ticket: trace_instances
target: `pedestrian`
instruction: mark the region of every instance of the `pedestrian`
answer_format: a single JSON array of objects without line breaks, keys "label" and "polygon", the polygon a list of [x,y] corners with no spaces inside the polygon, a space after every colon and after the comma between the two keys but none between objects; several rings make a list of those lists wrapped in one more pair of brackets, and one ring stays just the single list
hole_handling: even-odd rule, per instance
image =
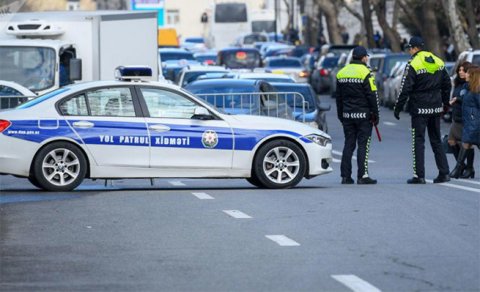
[{"label": "pedestrian", "polygon": [[368,56],[366,49],[361,46],[353,48],[352,59],[351,63],[340,70],[337,75],[337,89],[336,93],[337,115],[343,126],[344,131],[345,141],[341,163],[341,184],[353,184],[352,173],[352,156],[358,142],[357,159],[357,184],[376,184],[377,180],[370,178],[368,170],[368,160],[372,129],[372,123],[378,126],[379,118],[378,96],[373,74],[367,66]]},{"label": "pedestrian", "polygon": [[444,107],[448,107],[451,88],[451,82],[443,61],[432,53],[424,50],[424,42],[422,38],[415,36],[410,39],[408,46],[408,50],[412,57],[409,61],[405,69],[400,92],[394,108],[394,115],[396,119],[400,119],[400,113],[403,109],[406,102],[411,116],[413,164],[413,177],[406,182],[412,184],[425,184],[425,170],[424,166],[425,144],[425,130],[427,129],[430,142],[434,154],[437,167],[439,171],[438,176],[434,179],[434,183],[440,183],[450,181],[448,161],[441,142],[440,125],[440,118]]},{"label": "pedestrian", "polygon": [[[462,102],[463,97],[468,89],[466,81],[466,73],[472,63],[466,61],[460,64],[456,70],[456,77],[454,80],[454,87],[450,104],[452,107],[452,122],[448,137],[448,142],[454,154],[455,160],[458,160],[458,155],[462,146],[461,144],[463,127]],[[469,149],[467,155],[467,165],[470,165],[465,170],[466,173],[459,176],[462,178],[467,178],[471,176],[471,171],[473,171],[473,159],[474,153],[473,149]],[[452,176],[451,172],[450,176]]]},{"label": "pedestrian", "polygon": [[473,159],[470,165],[465,166],[464,162],[469,153],[473,153],[473,144],[480,148],[480,67],[472,66],[467,70],[466,79],[468,83],[468,90],[463,97],[462,104],[463,130],[462,133],[462,142],[463,146],[460,150],[458,157],[456,166],[450,175],[455,178],[459,178],[466,167],[471,169],[468,173],[469,177],[473,178],[475,174],[473,167]]}]

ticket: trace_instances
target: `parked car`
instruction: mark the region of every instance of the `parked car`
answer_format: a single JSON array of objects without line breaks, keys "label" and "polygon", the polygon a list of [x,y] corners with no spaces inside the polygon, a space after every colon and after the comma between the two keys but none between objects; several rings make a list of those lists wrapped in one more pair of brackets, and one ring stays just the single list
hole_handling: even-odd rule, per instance
[{"label": "parked car", "polygon": [[185,89],[208,102],[225,113],[234,114],[264,115],[289,119],[294,119],[293,114],[293,109],[287,105],[287,101],[282,97],[278,101],[273,99],[276,92],[275,88],[267,82],[260,80],[238,79],[212,79],[210,80],[198,80],[186,86]]},{"label": "parked car", "polygon": [[223,67],[217,66],[188,66],[183,68],[177,76],[175,83],[180,86],[184,87],[190,83],[198,79],[199,77],[208,73],[213,73],[226,74],[231,72]]},{"label": "parked car", "polygon": [[217,59],[216,64],[220,66],[224,66],[229,69],[236,70],[243,69],[247,69],[252,70],[263,65],[262,60],[260,53],[257,49],[251,48],[227,48],[219,51],[217,55]]},{"label": "parked car", "polygon": [[208,51],[204,52],[198,52],[194,54],[194,57],[196,60],[204,65],[208,65],[210,66],[215,65],[217,56],[217,52],[215,51]]},{"label": "parked car", "polygon": [[306,83],[308,80],[309,73],[302,63],[299,58],[291,57],[273,57],[265,59],[265,72],[269,73],[284,74],[291,76],[296,82],[302,83]]},{"label": "parked car", "polygon": [[235,43],[235,46],[246,48],[255,48],[254,44],[257,42],[267,42],[268,40],[268,35],[265,33],[255,32],[238,37]]},{"label": "parked car", "polygon": [[181,44],[181,47],[189,51],[194,52],[198,52],[207,50],[207,47],[204,38],[200,37],[186,37]]},{"label": "parked car", "polygon": [[384,105],[390,108],[393,108],[396,102],[400,89],[401,84],[404,74],[405,68],[408,62],[397,62],[397,64],[392,68],[391,72],[387,78],[384,83]]},{"label": "parked car", "polygon": [[336,77],[338,73],[347,63],[347,59],[348,55],[345,53],[341,53],[339,56],[339,58],[335,67],[333,68],[332,69],[330,74],[332,77],[330,86],[331,90],[330,89],[332,98],[335,96],[337,81]]},{"label": "parked car", "polygon": [[183,68],[190,65],[201,65],[194,57],[192,52],[187,51],[183,49],[173,48],[159,48],[160,61],[161,60],[163,76],[168,80],[175,82],[176,76],[181,70]]},{"label": "parked car", "polygon": [[283,74],[265,73],[248,72],[246,73],[240,73],[236,74],[236,78],[241,79],[248,79],[261,80],[269,82],[294,83],[295,83],[295,81],[291,76]]},{"label": "parked car", "polygon": [[[330,111],[330,105],[322,104],[312,87],[308,84],[294,83],[270,83],[279,92],[286,93],[289,106],[293,108],[293,113],[295,120],[306,123],[325,132],[328,132],[328,126],[326,118],[326,111]],[[301,103],[305,100],[305,104]],[[291,94],[296,93],[297,95]],[[299,98],[300,96],[304,99]]]},{"label": "parked car", "polygon": [[338,56],[330,56],[322,56],[319,60],[315,69],[311,74],[310,81],[313,88],[318,94],[327,93],[332,90],[331,86],[334,81],[336,81],[336,77],[332,75],[333,69],[337,67],[338,61],[340,57]]},{"label": "parked car", "polygon": [[0,109],[4,109],[13,108],[28,100],[36,97],[36,94],[31,91],[23,86],[15,82],[0,80]]},{"label": "parked car", "polygon": [[180,177],[193,178],[245,178],[255,186],[270,188],[292,188],[305,177],[309,178],[331,172],[332,154],[331,138],[323,132],[300,123],[274,118],[223,114],[207,103],[177,86],[158,82],[131,82],[126,80],[140,80],[138,67],[129,73],[122,67],[121,80],[85,82],[66,86],[27,102],[17,108],[0,112],[0,173],[26,178],[35,186],[44,190],[61,192],[73,190],[83,182],[85,178],[99,179],[154,178]]}]

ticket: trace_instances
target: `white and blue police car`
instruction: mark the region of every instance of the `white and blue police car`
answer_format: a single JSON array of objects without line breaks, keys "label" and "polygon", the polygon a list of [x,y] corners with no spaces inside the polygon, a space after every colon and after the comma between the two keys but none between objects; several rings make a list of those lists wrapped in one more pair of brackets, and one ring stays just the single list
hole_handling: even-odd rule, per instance
[{"label": "white and blue police car", "polygon": [[70,191],[77,187],[85,178],[98,179],[145,178],[245,178],[255,186],[269,188],[288,188],[297,185],[303,177],[309,178],[331,172],[332,151],[331,138],[323,132],[298,122],[268,117],[224,114],[208,103],[177,86],[165,83],[144,81],[151,73],[151,69],[142,67],[119,67],[116,71],[117,80],[79,83],[64,87],[27,102],[14,109],[0,112],[0,174],[8,174],[27,178],[34,185],[47,191]]}]

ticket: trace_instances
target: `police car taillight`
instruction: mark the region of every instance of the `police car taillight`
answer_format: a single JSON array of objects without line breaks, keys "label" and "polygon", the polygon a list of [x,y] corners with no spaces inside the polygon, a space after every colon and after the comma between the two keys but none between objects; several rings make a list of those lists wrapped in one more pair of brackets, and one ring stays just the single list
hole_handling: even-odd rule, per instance
[{"label": "police car taillight", "polygon": [[148,79],[152,78],[153,74],[151,68],[147,66],[120,66],[115,69],[115,79],[125,81],[144,81]]},{"label": "police car taillight", "polygon": [[0,120],[0,133],[1,133],[8,128],[11,124],[11,122],[7,120]]}]

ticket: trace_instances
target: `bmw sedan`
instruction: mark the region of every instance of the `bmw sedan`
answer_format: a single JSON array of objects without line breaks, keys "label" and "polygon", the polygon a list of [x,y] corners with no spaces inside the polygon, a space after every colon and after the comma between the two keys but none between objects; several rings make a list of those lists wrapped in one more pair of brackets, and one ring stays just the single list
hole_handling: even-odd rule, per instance
[{"label": "bmw sedan", "polygon": [[0,112],[0,174],[8,174],[26,178],[34,185],[42,189],[52,191],[70,191],[80,185],[84,179],[165,178],[177,177],[188,178],[245,178],[255,186],[270,188],[289,188],[298,184],[304,177],[309,178],[331,172],[332,152],[331,138],[322,131],[294,121],[268,117],[223,114],[206,102],[177,86],[158,82],[132,82],[122,78],[116,81],[98,81],[69,85],[27,102],[14,109]]}]

